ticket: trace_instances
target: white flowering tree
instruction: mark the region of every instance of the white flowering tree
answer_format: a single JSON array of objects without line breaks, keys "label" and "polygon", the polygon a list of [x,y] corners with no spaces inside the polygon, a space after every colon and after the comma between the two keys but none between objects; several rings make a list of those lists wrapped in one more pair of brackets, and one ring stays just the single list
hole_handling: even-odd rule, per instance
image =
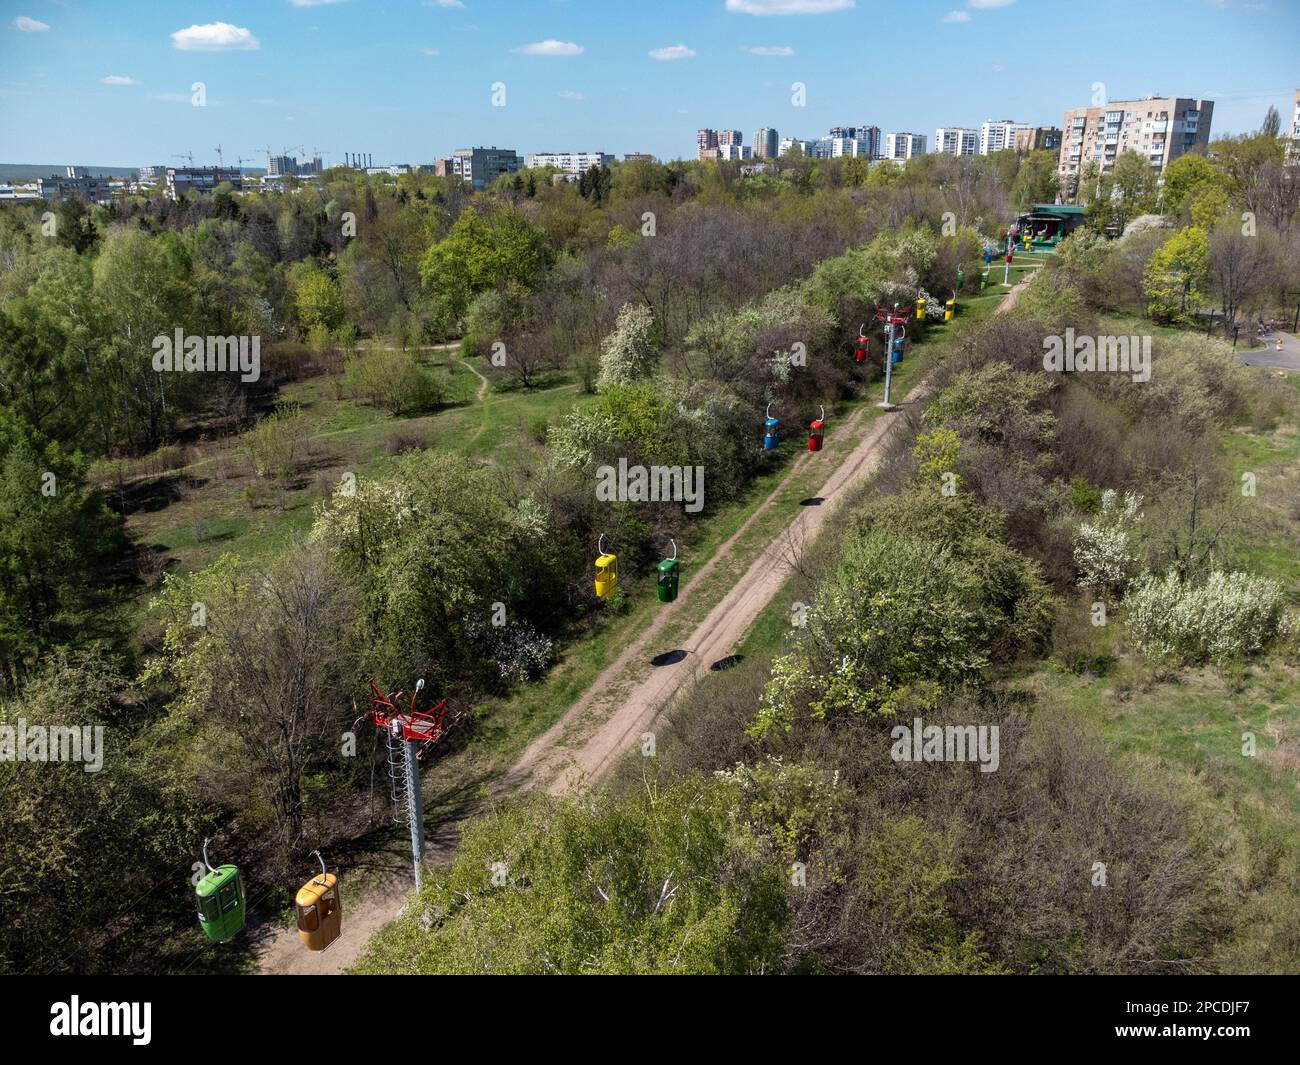
[{"label": "white flowering tree", "polygon": [[652,372],[657,356],[653,333],[654,319],[650,308],[644,304],[628,303],[620,310],[614,330],[603,340],[600,372],[597,384],[599,391],[613,385],[629,384],[648,376]]},{"label": "white flowering tree", "polygon": [[1074,560],[1079,573],[1078,584],[1094,592],[1109,592],[1122,593],[1136,573],[1135,532],[1142,519],[1142,496],[1126,491],[1122,497],[1112,488],[1102,493],[1101,510],[1096,517],[1079,525],[1074,538]]}]

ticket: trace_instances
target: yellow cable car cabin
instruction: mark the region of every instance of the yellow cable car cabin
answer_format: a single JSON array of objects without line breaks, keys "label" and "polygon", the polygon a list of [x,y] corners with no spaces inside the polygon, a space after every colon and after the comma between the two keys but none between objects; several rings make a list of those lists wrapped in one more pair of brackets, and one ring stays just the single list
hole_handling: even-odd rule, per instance
[{"label": "yellow cable car cabin", "polygon": [[295,897],[299,937],[310,951],[322,951],[336,940],[341,934],[341,899],[336,875],[324,871],[324,864],[322,860],[322,872],[300,888]]},{"label": "yellow cable car cabin", "polygon": [[605,598],[611,595],[617,588],[618,578],[617,555],[610,553],[601,553],[595,561],[595,589],[597,597]]}]

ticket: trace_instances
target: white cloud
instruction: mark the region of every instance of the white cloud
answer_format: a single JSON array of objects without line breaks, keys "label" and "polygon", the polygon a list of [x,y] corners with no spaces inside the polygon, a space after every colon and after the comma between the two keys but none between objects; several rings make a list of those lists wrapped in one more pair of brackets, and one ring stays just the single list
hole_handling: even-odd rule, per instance
[{"label": "white cloud", "polygon": [[662,61],[672,61],[695,57],[697,53],[684,44],[676,45],[653,49],[648,53],[651,58]]},{"label": "white cloud", "polygon": [[1016,0],[969,0],[970,6],[977,9],[994,9],[1009,6]]},{"label": "white cloud", "polygon": [[582,46],[572,42],[565,42],[552,39],[527,44],[512,50],[520,54],[544,56],[570,56],[582,54],[585,50]]},{"label": "white cloud", "polygon": [[963,23],[971,21],[971,17],[966,11],[954,10],[945,15],[942,21],[946,23]]},{"label": "white cloud", "polygon": [[18,16],[13,20],[12,24],[19,30],[23,32],[45,32],[50,30],[50,26],[46,23],[31,18],[26,16]]},{"label": "white cloud", "polygon": [[348,0],[289,0],[291,5],[297,7],[306,8],[330,5],[346,2]]},{"label": "white cloud", "polygon": [[422,54],[429,56],[436,56],[440,55],[440,51],[435,48],[426,48],[421,48]]},{"label": "white cloud", "polygon": [[787,57],[794,54],[793,48],[786,46],[757,46],[743,49],[751,54],[758,56],[771,57]]},{"label": "white cloud", "polygon": [[809,15],[835,12],[853,8],[856,0],[726,0],[726,11],[761,16],[796,15]]},{"label": "white cloud", "polygon": [[115,75],[107,75],[102,80],[103,84],[109,86],[132,86],[140,84],[137,80],[129,76]]},{"label": "white cloud", "polygon": [[445,8],[449,9],[458,8],[464,8],[465,4],[460,0],[423,0],[422,6]]},{"label": "white cloud", "polygon": [[248,29],[239,27],[223,22],[195,25],[171,34],[174,47],[179,50],[188,51],[232,51],[255,50],[260,49],[260,43]]},{"label": "white cloud", "polygon": [[581,101],[586,99],[583,93],[571,90],[560,90],[557,94],[559,98],[570,101]]}]

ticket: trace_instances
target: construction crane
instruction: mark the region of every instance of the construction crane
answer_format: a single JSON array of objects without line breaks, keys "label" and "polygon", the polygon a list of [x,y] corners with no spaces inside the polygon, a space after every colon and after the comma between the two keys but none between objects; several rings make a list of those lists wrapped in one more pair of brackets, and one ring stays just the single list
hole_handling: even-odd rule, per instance
[{"label": "construction crane", "polygon": [[220,168],[224,169],[224,162],[222,146],[218,144],[215,149],[218,157],[218,164]]},{"label": "construction crane", "polygon": [[193,169],[194,164],[192,151],[182,154],[173,154],[172,158],[184,159],[188,160],[189,166]]}]

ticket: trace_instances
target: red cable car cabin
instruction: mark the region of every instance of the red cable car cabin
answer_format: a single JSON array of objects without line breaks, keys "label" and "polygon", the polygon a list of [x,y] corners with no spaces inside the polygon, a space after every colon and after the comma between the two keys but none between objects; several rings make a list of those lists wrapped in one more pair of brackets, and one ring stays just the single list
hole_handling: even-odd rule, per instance
[{"label": "red cable car cabin", "polygon": [[865,326],[861,326],[855,353],[855,362],[860,363],[865,361],[867,356],[869,343],[868,338],[865,333]]},{"label": "red cable car cabin", "polygon": [[809,452],[817,452],[822,450],[824,437],[824,407],[822,407],[819,419],[815,420],[810,423],[808,446]]}]

